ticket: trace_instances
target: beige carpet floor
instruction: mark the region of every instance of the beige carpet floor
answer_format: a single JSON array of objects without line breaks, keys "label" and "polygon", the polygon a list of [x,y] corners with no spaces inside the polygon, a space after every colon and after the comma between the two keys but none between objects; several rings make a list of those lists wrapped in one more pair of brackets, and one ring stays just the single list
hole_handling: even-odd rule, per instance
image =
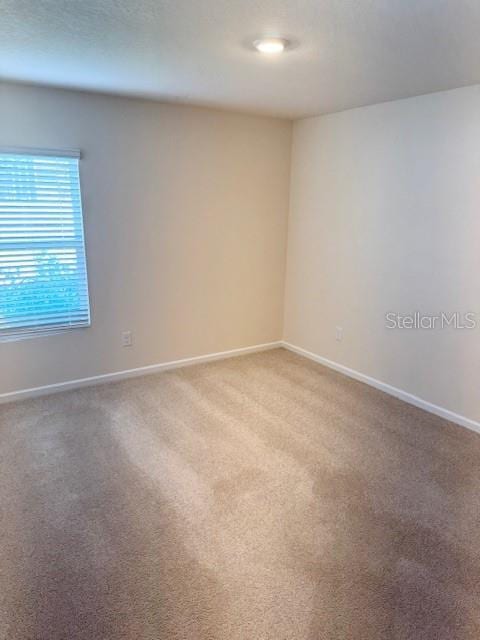
[{"label": "beige carpet floor", "polygon": [[295,355],[281,349],[0,407],[0,639],[5,640],[300,640],[309,639],[342,640],[478,640],[480,636],[480,437]]}]

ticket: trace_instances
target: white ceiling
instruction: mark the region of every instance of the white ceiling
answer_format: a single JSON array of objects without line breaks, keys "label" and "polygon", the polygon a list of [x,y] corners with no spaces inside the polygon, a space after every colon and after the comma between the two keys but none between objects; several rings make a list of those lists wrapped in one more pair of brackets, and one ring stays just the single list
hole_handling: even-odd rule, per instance
[{"label": "white ceiling", "polygon": [[[4,79],[151,97],[292,117],[306,116],[472,84],[480,83],[480,0],[0,0],[0,77]],[[280,57],[264,57],[247,46],[253,39],[262,35],[284,36],[295,41],[296,46]]]}]

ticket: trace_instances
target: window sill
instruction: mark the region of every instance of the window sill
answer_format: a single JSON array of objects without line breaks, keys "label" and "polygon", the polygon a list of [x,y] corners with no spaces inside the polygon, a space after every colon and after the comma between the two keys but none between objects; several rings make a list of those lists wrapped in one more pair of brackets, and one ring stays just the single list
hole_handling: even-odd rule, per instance
[{"label": "window sill", "polygon": [[90,328],[91,323],[86,324],[60,327],[53,327],[49,329],[35,330],[16,333],[12,333],[3,335],[0,332],[0,343],[5,343],[14,342],[38,338],[43,338],[62,334],[76,330],[85,329]]}]

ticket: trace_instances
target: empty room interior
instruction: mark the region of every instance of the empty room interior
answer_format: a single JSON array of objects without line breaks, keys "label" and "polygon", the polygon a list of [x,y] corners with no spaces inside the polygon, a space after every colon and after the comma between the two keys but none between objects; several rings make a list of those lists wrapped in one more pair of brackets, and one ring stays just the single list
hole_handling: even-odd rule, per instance
[{"label": "empty room interior", "polygon": [[469,0],[0,0],[0,640],[479,640],[480,623],[480,1]]}]

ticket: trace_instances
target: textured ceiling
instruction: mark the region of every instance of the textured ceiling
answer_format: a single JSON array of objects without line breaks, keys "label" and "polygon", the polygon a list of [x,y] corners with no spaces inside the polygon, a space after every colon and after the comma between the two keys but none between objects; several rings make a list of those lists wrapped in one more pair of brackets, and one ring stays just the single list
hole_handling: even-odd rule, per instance
[{"label": "textured ceiling", "polygon": [[[480,83],[480,0],[0,0],[0,77],[5,79],[152,97],[292,117],[306,116],[472,84]],[[248,43],[261,35],[280,35],[292,39],[296,45],[285,54],[275,58],[263,57],[249,48]]]}]

